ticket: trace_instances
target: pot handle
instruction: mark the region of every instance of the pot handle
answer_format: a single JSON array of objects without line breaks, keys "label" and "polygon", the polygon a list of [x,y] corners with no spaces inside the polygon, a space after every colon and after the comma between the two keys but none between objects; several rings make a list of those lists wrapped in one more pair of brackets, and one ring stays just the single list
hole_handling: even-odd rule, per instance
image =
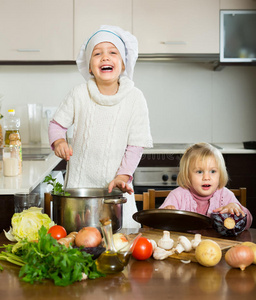
[{"label": "pot handle", "polygon": [[109,198],[105,198],[104,200],[104,204],[122,204],[127,202],[127,198],[123,197],[119,197],[121,198],[111,198],[113,199]]}]

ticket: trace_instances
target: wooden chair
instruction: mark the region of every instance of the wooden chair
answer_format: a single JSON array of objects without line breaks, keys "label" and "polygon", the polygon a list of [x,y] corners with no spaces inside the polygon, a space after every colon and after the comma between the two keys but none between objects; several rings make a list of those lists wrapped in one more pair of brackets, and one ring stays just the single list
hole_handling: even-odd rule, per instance
[{"label": "wooden chair", "polygon": [[51,193],[44,193],[44,211],[51,219],[51,205],[52,197]]},{"label": "wooden chair", "polygon": [[[171,191],[172,190],[158,190],[150,189],[148,190],[149,198],[149,209],[154,209],[155,207],[155,202],[156,198],[166,198]],[[239,188],[237,189],[230,189],[234,194],[242,205],[245,207],[246,207],[246,188]]]},{"label": "wooden chair", "polygon": [[246,198],[247,192],[246,188],[242,187],[241,188],[235,189],[230,189],[234,194],[242,205],[245,207],[246,207]]},{"label": "wooden chair", "polygon": [[166,198],[171,191],[172,190],[160,190],[150,189],[148,190],[149,200],[149,209],[155,209],[155,202],[156,198]]},{"label": "wooden chair", "polygon": [[135,201],[142,201],[143,203],[143,210],[145,210],[149,209],[149,193],[147,192],[142,193],[144,194],[134,194],[135,198]]}]

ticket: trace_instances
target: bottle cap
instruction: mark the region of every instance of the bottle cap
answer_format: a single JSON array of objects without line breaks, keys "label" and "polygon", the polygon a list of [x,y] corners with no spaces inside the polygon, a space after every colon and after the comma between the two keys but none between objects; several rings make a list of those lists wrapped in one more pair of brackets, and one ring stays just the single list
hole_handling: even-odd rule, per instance
[{"label": "bottle cap", "polygon": [[10,109],[9,108],[8,113],[15,114],[15,109]]}]

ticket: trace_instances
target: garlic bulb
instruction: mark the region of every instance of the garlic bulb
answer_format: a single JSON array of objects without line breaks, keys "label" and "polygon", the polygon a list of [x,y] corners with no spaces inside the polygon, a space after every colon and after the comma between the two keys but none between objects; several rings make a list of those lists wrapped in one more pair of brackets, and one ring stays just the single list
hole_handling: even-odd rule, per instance
[{"label": "garlic bulb", "polygon": [[157,260],[163,260],[175,253],[174,250],[166,251],[165,249],[158,247],[157,246],[153,253],[153,258]]}]

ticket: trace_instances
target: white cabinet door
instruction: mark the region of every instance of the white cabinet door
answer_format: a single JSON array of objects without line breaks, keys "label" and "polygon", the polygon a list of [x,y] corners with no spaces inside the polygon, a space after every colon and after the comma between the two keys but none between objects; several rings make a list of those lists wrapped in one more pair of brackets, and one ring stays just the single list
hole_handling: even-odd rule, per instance
[{"label": "white cabinet door", "polygon": [[75,5],[74,20],[74,59],[76,59],[81,47],[82,43],[102,25],[112,25],[121,27],[125,30],[132,31],[132,0],[99,0],[95,1],[91,0],[74,0]]},{"label": "white cabinet door", "polygon": [[0,60],[24,61],[25,60],[31,61],[50,60],[73,60],[73,0],[0,0]]},{"label": "white cabinet door", "polygon": [[256,9],[256,1],[254,0],[220,0],[220,9],[231,9],[229,10],[236,9]]},{"label": "white cabinet door", "polygon": [[139,44],[139,53],[219,53],[219,1],[213,0],[133,0],[133,33],[138,38]]}]

